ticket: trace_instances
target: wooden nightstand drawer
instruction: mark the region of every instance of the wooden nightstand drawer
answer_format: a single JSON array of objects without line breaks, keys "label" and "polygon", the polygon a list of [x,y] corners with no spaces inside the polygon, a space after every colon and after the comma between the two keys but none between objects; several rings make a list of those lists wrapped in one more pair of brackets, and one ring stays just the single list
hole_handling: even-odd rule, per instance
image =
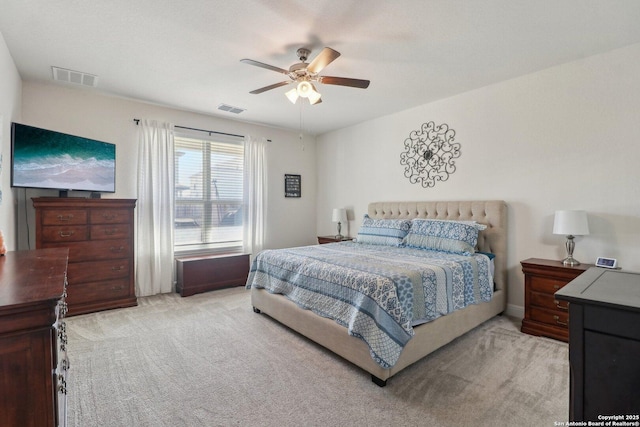
[{"label": "wooden nightstand drawer", "polygon": [[569,317],[568,312],[552,311],[536,308],[538,307],[531,307],[531,320],[543,323],[551,326],[563,328],[567,328],[568,326]]},{"label": "wooden nightstand drawer", "polygon": [[553,295],[542,293],[535,292],[531,292],[530,297],[530,302],[532,306],[536,306],[548,309],[561,311],[568,312],[568,303],[565,301],[558,301]]},{"label": "wooden nightstand drawer", "polygon": [[532,276],[530,280],[530,285],[531,291],[542,292],[542,293],[553,294],[567,284],[569,282],[565,279],[555,279],[543,277]]}]

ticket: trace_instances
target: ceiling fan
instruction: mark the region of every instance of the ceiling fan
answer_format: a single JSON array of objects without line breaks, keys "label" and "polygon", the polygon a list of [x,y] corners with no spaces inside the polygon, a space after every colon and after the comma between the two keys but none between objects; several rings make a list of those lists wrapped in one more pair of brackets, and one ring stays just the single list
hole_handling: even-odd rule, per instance
[{"label": "ceiling fan", "polygon": [[345,86],[366,89],[369,85],[371,81],[357,79],[329,76],[322,76],[318,75],[324,68],[340,56],[340,53],[326,46],[310,63],[305,62],[311,52],[308,48],[298,48],[297,55],[301,62],[294,64],[287,70],[249,59],[242,59],[241,62],[274,71],[288,76],[290,80],[288,80],[277,83],[251,91],[250,94],[259,94],[263,92],[293,83],[297,83],[296,87],[286,93],[287,98],[294,104],[299,97],[307,98],[312,105],[322,102],[321,95],[317,90],[313,83]]}]

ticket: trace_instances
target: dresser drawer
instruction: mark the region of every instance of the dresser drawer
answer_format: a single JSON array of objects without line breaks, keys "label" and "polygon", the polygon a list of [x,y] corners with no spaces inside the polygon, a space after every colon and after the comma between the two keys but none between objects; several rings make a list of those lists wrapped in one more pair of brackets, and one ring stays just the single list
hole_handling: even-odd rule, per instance
[{"label": "dresser drawer", "polygon": [[530,276],[530,290],[549,294],[553,294],[567,284],[568,280],[534,276]]},{"label": "dresser drawer", "polygon": [[129,260],[124,259],[114,260],[87,262],[69,263],[68,268],[68,276],[69,286],[87,282],[96,281],[97,278],[102,279],[112,279],[128,277],[129,273]]},{"label": "dresser drawer", "polygon": [[70,284],[67,299],[70,305],[74,305],[80,303],[86,303],[112,299],[124,298],[129,296],[130,291],[129,286],[129,282],[127,278],[113,280],[84,283]]},{"label": "dresser drawer", "polygon": [[536,306],[553,310],[558,310],[568,312],[568,302],[564,301],[559,301],[552,295],[544,293],[531,292],[530,297],[530,302],[532,306]]},{"label": "dresser drawer", "polygon": [[553,326],[564,328],[568,328],[568,323],[569,315],[567,312],[553,311],[541,309],[535,307],[531,307],[530,311],[531,315],[531,320],[543,323],[548,325]]},{"label": "dresser drawer", "polygon": [[87,214],[86,210],[74,209],[56,209],[54,210],[44,210],[42,213],[42,225],[68,225],[87,224]]},{"label": "dresser drawer", "polygon": [[131,234],[131,229],[129,224],[105,224],[103,225],[92,225],[90,229],[90,236],[91,240],[114,239],[120,239],[129,237]]},{"label": "dresser drawer", "polygon": [[83,241],[87,240],[89,236],[88,232],[89,228],[85,225],[69,225],[67,226],[50,226],[42,227],[42,232],[40,237],[42,242],[66,242]]},{"label": "dresser drawer", "polygon": [[97,243],[95,241],[71,242],[65,244],[57,243],[45,243],[41,246],[44,248],[65,246],[69,248],[69,257],[73,262],[86,261],[94,261],[112,259],[128,258],[132,255],[130,239],[115,239],[113,240],[104,240]]},{"label": "dresser drawer", "polygon": [[92,224],[105,224],[128,223],[130,218],[129,215],[129,211],[126,209],[95,209],[90,211],[90,220]]}]

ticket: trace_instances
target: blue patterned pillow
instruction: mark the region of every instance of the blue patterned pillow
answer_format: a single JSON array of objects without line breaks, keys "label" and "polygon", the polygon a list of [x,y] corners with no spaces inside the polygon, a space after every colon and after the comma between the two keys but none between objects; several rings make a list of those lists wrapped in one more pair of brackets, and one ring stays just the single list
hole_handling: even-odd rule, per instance
[{"label": "blue patterned pillow", "polygon": [[394,246],[400,246],[403,240],[407,234],[411,226],[411,221],[406,219],[372,219],[365,213],[363,221],[357,236],[357,242],[361,243]]},{"label": "blue patterned pillow", "polygon": [[420,219],[414,219],[408,233],[403,242],[406,246],[424,249],[442,251],[460,254],[471,254],[475,252],[479,229],[478,225],[483,226],[472,222],[437,220]]}]

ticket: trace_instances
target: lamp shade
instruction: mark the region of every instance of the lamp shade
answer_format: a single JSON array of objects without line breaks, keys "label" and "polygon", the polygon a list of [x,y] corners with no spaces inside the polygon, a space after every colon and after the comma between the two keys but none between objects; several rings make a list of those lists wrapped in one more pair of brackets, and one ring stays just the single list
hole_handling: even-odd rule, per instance
[{"label": "lamp shade", "polygon": [[345,223],[347,222],[347,218],[346,209],[342,208],[334,208],[333,211],[332,218],[332,222],[338,222]]},{"label": "lamp shade", "polygon": [[586,211],[580,210],[560,210],[555,212],[553,234],[578,236],[589,235],[589,229],[587,215]]}]

